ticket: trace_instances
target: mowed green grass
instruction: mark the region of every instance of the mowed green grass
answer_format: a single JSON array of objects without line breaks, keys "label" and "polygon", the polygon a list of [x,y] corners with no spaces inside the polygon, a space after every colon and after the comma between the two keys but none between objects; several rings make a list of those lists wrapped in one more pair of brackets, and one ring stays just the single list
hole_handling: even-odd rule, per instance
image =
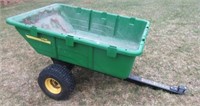
[{"label": "mowed green grass", "polygon": [[[179,105],[196,106],[200,104],[200,4],[199,0],[120,0],[58,0],[55,2],[54,0],[32,0],[29,2],[23,2],[19,4],[16,4],[5,7],[1,7],[0,20],[0,54],[1,59],[0,63],[0,104],[3,106],[11,106],[15,105],[24,106],[33,106],[37,105],[41,106],[45,105],[47,106],[51,105],[54,106],[67,105],[71,106],[82,105],[114,105],[158,105],[156,106],[164,105],[181,106]],[[149,35],[147,39],[145,49],[143,55],[137,58],[131,73],[171,85],[183,84],[188,86],[188,92],[184,95],[176,95],[165,92],[161,90],[154,90],[147,87],[143,87],[115,78],[91,71],[76,66],[73,70],[77,83],[76,88],[69,100],[61,101],[56,101],[49,98],[41,91],[37,83],[37,79],[38,75],[43,68],[52,63],[49,58],[36,53],[31,47],[18,33],[13,26],[10,26],[5,23],[5,18],[12,16],[57,2],[60,2],[82,7],[105,11],[119,14],[137,17],[149,20],[151,24]]]}]

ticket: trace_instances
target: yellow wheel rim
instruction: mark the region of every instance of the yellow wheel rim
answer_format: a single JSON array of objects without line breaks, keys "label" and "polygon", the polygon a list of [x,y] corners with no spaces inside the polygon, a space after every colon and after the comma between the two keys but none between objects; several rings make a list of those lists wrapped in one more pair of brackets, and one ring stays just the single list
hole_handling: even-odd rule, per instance
[{"label": "yellow wheel rim", "polygon": [[53,93],[54,94],[59,94],[60,93],[62,88],[61,87],[60,83],[54,79],[52,78],[47,78],[45,81],[45,86],[49,92]]}]

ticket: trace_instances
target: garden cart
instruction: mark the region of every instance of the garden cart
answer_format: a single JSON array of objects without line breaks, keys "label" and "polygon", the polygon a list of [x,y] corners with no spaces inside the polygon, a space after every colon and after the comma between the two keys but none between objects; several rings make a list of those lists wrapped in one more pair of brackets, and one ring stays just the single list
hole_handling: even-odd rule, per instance
[{"label": "garden cart", "polygon": [[17,30],[23,37],[34,49],[36,51],[41,54],[50,57],[54,63],[43,69],[38,78],[38,83],[43,92],[48,96],[54,99],[59,100],[67,98],[74,89],[75,87],[75,81],[71,71],[74,65],[83,67],[121,79],[132,82],[136,82],[141,84],[148,85],[153,87],[158,88],[177,94],[184,94],[186,87],[184,86],[172,86],[166,85],[149,80],[143,78],[135,75],[130,75],[136,56],[138,56],[142,54],[148,32],[149,28],[149,21],[133,17],[124,16],[100,11],[83,8],[61,4],[54,4],[15,16],[11,17],[6,20],[8,24],[15,26]]}]

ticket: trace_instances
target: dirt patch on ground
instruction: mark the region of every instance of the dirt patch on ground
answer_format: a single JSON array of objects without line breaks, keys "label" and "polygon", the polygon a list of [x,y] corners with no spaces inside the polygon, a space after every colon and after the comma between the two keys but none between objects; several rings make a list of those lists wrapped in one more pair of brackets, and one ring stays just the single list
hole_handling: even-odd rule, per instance
[{"label": "dirt patch on ground", "polygon": [[0,0],[1,7],[2,6],[4,7],[12,4],[15,4],[25,1],[23,0]]}]

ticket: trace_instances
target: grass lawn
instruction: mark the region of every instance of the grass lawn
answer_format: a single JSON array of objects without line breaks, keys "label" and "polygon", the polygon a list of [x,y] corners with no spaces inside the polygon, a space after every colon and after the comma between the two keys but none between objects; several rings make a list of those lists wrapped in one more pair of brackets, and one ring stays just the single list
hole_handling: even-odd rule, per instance
[{"label": "grass lawn", "polygon": [[[0,8],[0,59],[1,57],[0,66],[0,104],[3,106],[11,106],[15,105],[24,106],[37,105],[41,106],[46,105],[46,106],[53,105],[53,106],[68,105],[74,106],[79,105],[150,105],[173,105],[171,106],[189,105],[196,106],[200,104],[200,25],[200,4],[199,0],[120,0],[58,0],[55,2],[55,0],[31,0],[28,2],[22,2],[18,4],[14,4]],[[52,63],[49,58],[36,53],[31,47],[20,35],[13,27],[6,24],[5,19],[11,16],[51,4],[57,2],[64,3],[87,8],[99,10],[125,15],[137,17],[149,20],[151,24],[149,34],[143,55],[137,58],[131,73],[143,76],[143,77],[173,85],[182,84],[187,85],[189,91],[184,95],[176,95],[165,92],[161,90],[154,90],[147,87],[143,87],[115,78],[85,69],[76,66],[73,70],[77,84],[74,92],[69,100],[61,101],[56,101],[49,98],[41,91],[37,83],[37,78],[39,73],[43,68]]]}]

